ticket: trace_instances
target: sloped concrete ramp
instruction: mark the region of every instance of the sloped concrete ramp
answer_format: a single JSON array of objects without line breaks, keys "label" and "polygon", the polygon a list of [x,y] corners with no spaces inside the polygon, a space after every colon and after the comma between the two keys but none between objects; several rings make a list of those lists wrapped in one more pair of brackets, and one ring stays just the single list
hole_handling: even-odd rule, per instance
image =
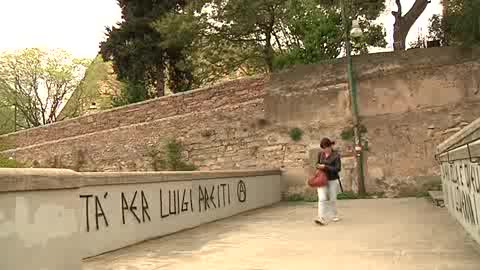
[{"label": "sloped concrete ramp", "polygon": [[357,200],[339,201],[339,209],[343,217],[341,222],[322,227],[316,225],[312,222],[316,212],[316,203],[282,203],[272,207],[251,212],[227,219],[201,226],[197,228],[146,242],[83,261],[83,270],[158,270],[162,269],[189,270],[279,270],[284,269],[303,270],[307,269],[364,270],[376,269],[387,270],[480,270],[480,254],[478,246],[447,212],[446,208],[438,208],[425,199],[410,198],[406,199]]}]

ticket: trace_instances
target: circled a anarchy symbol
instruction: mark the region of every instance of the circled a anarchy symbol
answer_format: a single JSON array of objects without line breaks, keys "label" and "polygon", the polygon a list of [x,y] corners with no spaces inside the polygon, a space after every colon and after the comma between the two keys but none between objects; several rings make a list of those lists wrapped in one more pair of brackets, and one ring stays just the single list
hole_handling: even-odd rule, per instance
[{"label": "circled a anarchy symbol", "polygon": [[242,203],[246,201],[246,195],[247,197],[246,190],[246,186],[243,180],[240,180],[237,185],[237,195],[239,202],[243,202]]}]

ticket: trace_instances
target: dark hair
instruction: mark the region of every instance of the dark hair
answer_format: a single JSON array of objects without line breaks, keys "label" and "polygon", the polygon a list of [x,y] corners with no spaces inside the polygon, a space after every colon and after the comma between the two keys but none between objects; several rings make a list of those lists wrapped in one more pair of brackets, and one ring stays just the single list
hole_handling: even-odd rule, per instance
[{"label": "dark hair", "polygon": [[330,147],[334,145],[335,145],[335,141],[332,141],[328,138],[323,138],[320,143],[320,147],[323,149],[328,148],[326,147]]}]

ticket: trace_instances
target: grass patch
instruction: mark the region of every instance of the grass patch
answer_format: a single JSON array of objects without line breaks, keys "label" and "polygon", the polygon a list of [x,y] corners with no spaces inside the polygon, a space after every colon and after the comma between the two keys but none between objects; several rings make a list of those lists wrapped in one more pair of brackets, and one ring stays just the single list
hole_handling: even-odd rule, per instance
[{"label": "grass patch", "polygon": [[304,201],[304,199],[303,195],[299,194],[291,194],[293,195],[288,195],[286,199],[286,201],[291,202],[295,202]]},{"label": "grass patch", "polygon": [[12,158],[4,156],[5,155],[0,155],[0,168],[22,168],[23,166],[21,163]]},{"label": "grass patch", "polygon": [[421,192],[417,192],[416,197],[419,198],[423,198],[430,197],[429,193],[426,191],[419,191]]},{"label": "grass patch", "polygon": [[[384,198],[385,196],[383,192],[368,193],[365,195],[360,195],[353,192],[342,192],[337,195],[337,200],[345,200],[366,199],[373,199]],[[287,195],[286,201],[291,202],[318,202],[318,197],[316,196],[307,196],[300,194],[293,194],[288,196]]]}]

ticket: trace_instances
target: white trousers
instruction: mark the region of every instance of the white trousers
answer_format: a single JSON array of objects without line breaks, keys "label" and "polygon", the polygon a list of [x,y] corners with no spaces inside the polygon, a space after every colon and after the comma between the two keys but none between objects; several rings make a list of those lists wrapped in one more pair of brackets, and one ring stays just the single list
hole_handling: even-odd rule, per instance
[{"label": "white trousers", "polygon": [[318,188],[317,187],[318,199],[318,217],[320,218],[327,219],[336,217],[338,213],[336,207],[337,196],[339,187],[339,183],[338,179],[333,181],[328,181],[328,185]]}]

